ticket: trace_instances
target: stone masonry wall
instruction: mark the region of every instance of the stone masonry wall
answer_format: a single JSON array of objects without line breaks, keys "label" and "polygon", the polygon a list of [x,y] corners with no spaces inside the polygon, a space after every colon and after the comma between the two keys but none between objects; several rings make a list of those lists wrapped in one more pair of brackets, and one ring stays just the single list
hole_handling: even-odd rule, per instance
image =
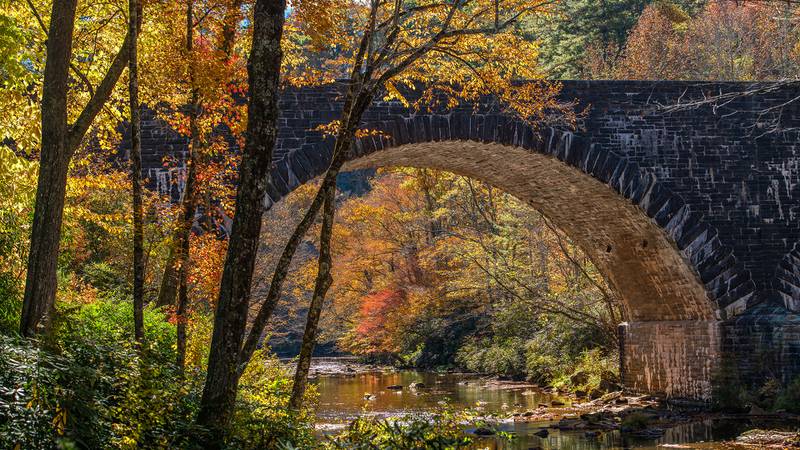
[{"label": "stone masonry wall", "polygon": [[[713,319],[699,313],[694,320],[676,320],[682,317],[651,318],[627,323],[624,362],[627,383],[634,388],[677,395],[704,396],[710,391],[711,372],[722,360],[732,361],[745,378],[763,378],[767,360],[775,377],[787,380],[800,373],[798,309],[800,305],[800,200],[800,101],[794,102],[800,83],[734,98],[724,104],[709,104],[667,112],[663,107],[762,86],[744,83],[613,81],[564,81],[561,97],[588,111],[576,131],[530,130],[500,112],[488,98],[476,105],[462,105],[454,110],[410,111],[397,102],[376,101],[365,115],[364,126],[386,130],[391,137],[361,139],[354,148],[353,162],[397,146],[450,140],[495,143],[541,153],[600,181],[640,209],[642,219],[658,225],[705,290],[715,312]],[[282,95],[279,135],[267,206],[326,170],[333,142],[312,129],[339,118],[342,86],[336,85],[286,90]],[[152,187],[178,195],[186,141],[150,114],[143,123],[144,176],[149,178]],[[630,258],[647,257],[637,249],[608,267],[613,272]],[[649,286],[667,296],[673,286]],[[518,175],[524,166],[503,168]],[[492,178],[500,187],[504,181],[501,173]],[[777,125],[782,131],[765,133]],[[163,163],[168,155],[175,163]],[[539,186],[537,196],[547,191]]]}]

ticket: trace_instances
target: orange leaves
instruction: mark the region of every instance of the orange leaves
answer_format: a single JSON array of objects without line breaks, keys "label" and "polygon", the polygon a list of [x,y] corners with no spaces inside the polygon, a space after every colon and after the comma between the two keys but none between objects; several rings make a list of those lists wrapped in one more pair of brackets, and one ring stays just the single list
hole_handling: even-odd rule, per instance
[{"label": "orange leaves", "polygon": [[674,5],[665,2],[651,5],[645,9],[628,39],[624,56],[617,70],[617,77],[648,79],[706,79],[739,80],[778,79],[796,76],[800,62],[796,47],[798,40],[797,12],[795,6],[778,2],[731,2],[718,0],[709,2],[695,17],[690,17]]},{"label": "orange leaves", "polygon": [[191,238],[191,265],[188,280],[192,288],[191,298],[208,306],[212,306],[217,297],[227,248],[227,241],[219,239],[211,233],[201,235]]},{"label": "orange leaves", "polygon": [[369,352],[392,352],[397,351],[399,346],[395,343],[391,332],[394,327],[391,321],[401,314],[406,302],[406,294],[404,290],[396,288],[390,288],[367,295],[362,300],[359,315],[359,323],[355,328],[354,332],[362,347],[366,346]]}]

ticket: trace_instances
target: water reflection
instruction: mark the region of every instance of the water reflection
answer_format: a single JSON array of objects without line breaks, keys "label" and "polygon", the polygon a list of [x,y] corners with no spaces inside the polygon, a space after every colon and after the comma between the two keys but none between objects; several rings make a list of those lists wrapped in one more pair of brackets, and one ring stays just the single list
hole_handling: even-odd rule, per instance
[{"label": "water reflection", "polygon": [[[360,415],[387,417],[408,415],[423,416],[440,406],[444,401],[454,409],[477,409],[484,413],[505,416],[517,412],[521,413],[558,399],[569,405],[569,398],[558,398],[527,385],[498,385],[490,383],[473,374],[461,374],[408,371],[386,372],[378,371],[363,373],[366,368],[348,359],[324,359],[315,361],[313,369],[320,373],[314,379],[320,396],[317,412],[318,428],[323,433],[334,432]],[[606,431],[595,437],[588,437],[583,430],[560,431],[549,422],[523,423],[506,419],[499,422],[499,429],[511,433],[515,438],[509,442],[494,438],[479,439],[475,447],[499,450],[557,449],[561,450],[606,449],[652,449],[668,447],[676,448],[715,449],[724,448],[720,441],[733,439],[744,431],[757,427],[770,428],[785,428],[786,424],[755,423],[747,419],[727,420],[709,420],[678,425],[669,429],[658,439],[637,438],[615,431]],[[548,429],[548,435],[542,439],[534,434],[543,428]],[[410,389],[411,383],[424,383],[424,388]],[[403,390],[393,390],[388,387],[401,385]],[[370,400],[365,399],[366,395],[375,396]]]},{"label": "water reflection", "polygon": [[[316,380],[320,396],[317,414],[320,421],[331,423],[344,423],[364,413],[385,417],[428,412],[445,402],[455,409],[475,409],[489,414],[519,412],[534,409],[541,403],[550,404],[552,396],[533,389],[529,386],[489,386],[477,376],[470,374],[444,374],[410,371],[385,373],[363,373],[351,375],[323,375]],[[417,389],[408,388],[413,383],[423,383],[424,387]],[[402,390],[391,390],[389,386],[403,386]],[[370,396],[371,400],[366,400],[365,396]]]}]

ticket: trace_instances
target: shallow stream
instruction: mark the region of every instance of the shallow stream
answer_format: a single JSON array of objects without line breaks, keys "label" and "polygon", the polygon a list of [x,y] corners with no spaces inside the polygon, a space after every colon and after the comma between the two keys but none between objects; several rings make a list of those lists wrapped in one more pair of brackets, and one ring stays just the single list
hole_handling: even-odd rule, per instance
[{"label": "shallow stream", "polygon": [[[570,398],[553,396],[530,384],[497,382],[474,374],[409,371],[396,371],[357,364],[354,358],[316,358],[312,365],[312,382],[316,384],[319,395],[317,415],[319,433],[334,433],[360,415],[371,415],[385,418],[409,415],[423,416],[446,404],[455,409],[476,409],[482,413],[503,416],[535,409],[541,404],[549,404],[554,400],[569,404]],[[679,425],[669,429],[658,439],[636,438],[625,435],[618,430],[602,432],[598,437],[587,437],[582,430],[565,431],[549,427],[553,422],[523,423],[504,418],[499,424],[499,429],[513,433],[515,438],[510,441],[493,438],[480,439],[477,448],[517,450],[537,449],[593,449],[726,448],[720,442],[733,439],[742,432],[755,427],[770,425],[739,419],[718,419]],[[533,434],[543,428],[548,428],[549,436],[542,438]],[[413,383],[423,383],[424,387],[413,389],[408,387]],[[390,386],[402,386],[401,390],[389,389]]]}]

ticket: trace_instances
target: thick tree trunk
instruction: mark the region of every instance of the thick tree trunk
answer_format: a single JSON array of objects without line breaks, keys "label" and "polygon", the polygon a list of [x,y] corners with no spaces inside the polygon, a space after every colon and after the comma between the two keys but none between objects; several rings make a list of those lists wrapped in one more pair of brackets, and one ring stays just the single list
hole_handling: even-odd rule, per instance
[{"label": "thick tree trunk", "polygon": [[372,97],[369,93],[360,92],[360,83],[352,83],[344,101],[342,123],[347,124],[337,137],[331,162],[320,187],[314,199],[288,241],[275,268],[267,296],[253,321],[252,325],[240,353],[239,362],[239,370],[240,374],[244,371],[258,344],[265,328],[280,298],[282,287],[287,275],[293,257],[301,241],[314,221],[325,200],[325,186],[336,183],[336,176],[346,160],[346,156],[351,147],[357,126]]},{"label": "thick tree trunk", "polygon": [[288,241],[275,268],[267,296],[253,321],[251,328],[240,354],[239,365],[239,372],[243,372],[256,349],[264,329],[270,318],[280,298],[282,287],[288,273],[293,257],[303,238],[314,221],[325,200],[325,193],[324,189],[319,189],[314,199]]},{"label": "thick tree trunk", "polygon": [[70,60],[77,0],[64,0],[53,3],[47,43],[47,52],[42,93],[41,114],[42,129],[41,154],[38,182],[20,330],[22,336],[32,336],[47,326],[53,312],[57,282],[56,271],[68,169],[71,156],[67,118],[67,98]]},{"label": "thick tree trunk", "polygon": [[302,407],[312,355],[316,342],[319,320],[327,291],[332,283],[332,274],[331,241],[335,210],[336,176],[339,170],[334,170],[332,174],[332,181],[322,186],[325,198],[322,229],[320,235],[320,250],[318,262],[318,271],[315,283],[315,287],[307,316],[307,320],[294,379],[293,389],[289,404],[289,410],[298,410]]},{"label": "thick tree trunk", "polygon": [[206,380],[197,420],[198,424],[212,431],[212,441],[205,443],[207,447],[221,447],[224,428],[229,423],[234,407],[239,377],[238,362],[247,319],[253,270],[257,254],[266,189],[272,163],[272,154],[277,135],[280,66],[282,54],[280,43],[283,30],[285,5],[285,0],[258,0],[254,6],[253,21],[253,43],[248,63],[249,91],[247,139],[240,166],[235,215],[222,278],[216,312]]},{"label": "thick tree trunk", "polygon": [[143,308],[144,300],[144,274],[143,195],[141,177],[142,170],[140,129],[141,125],[138,95],[138,54],[137,49],[139,28],[141,12],[138,0],[129,0],[129,31],[130,37],[129,64],[129,100],[131,128],[131,148],[130,155],[133,203],[133,273],[133,299],[134,335],[137,342],[141,344],[144,339]]},{"label": "thick tree trunk", "polygon": [[97,115],[110,96],[119,77],[127,65],[130,47],[128,34],[100,84],[96,88],[92,97],[71,126],[67,124],[67,103],[69,72],[77,0],[61,0],[53,3],[47,43],[47,53],[42,94],[42,143],[36,200],[27,269],[25,293],[20,324],[20,333],[24,336],[30,336],[46,330],[53,311],[57,286],[57,266],[68,170],[71,158]]}]

